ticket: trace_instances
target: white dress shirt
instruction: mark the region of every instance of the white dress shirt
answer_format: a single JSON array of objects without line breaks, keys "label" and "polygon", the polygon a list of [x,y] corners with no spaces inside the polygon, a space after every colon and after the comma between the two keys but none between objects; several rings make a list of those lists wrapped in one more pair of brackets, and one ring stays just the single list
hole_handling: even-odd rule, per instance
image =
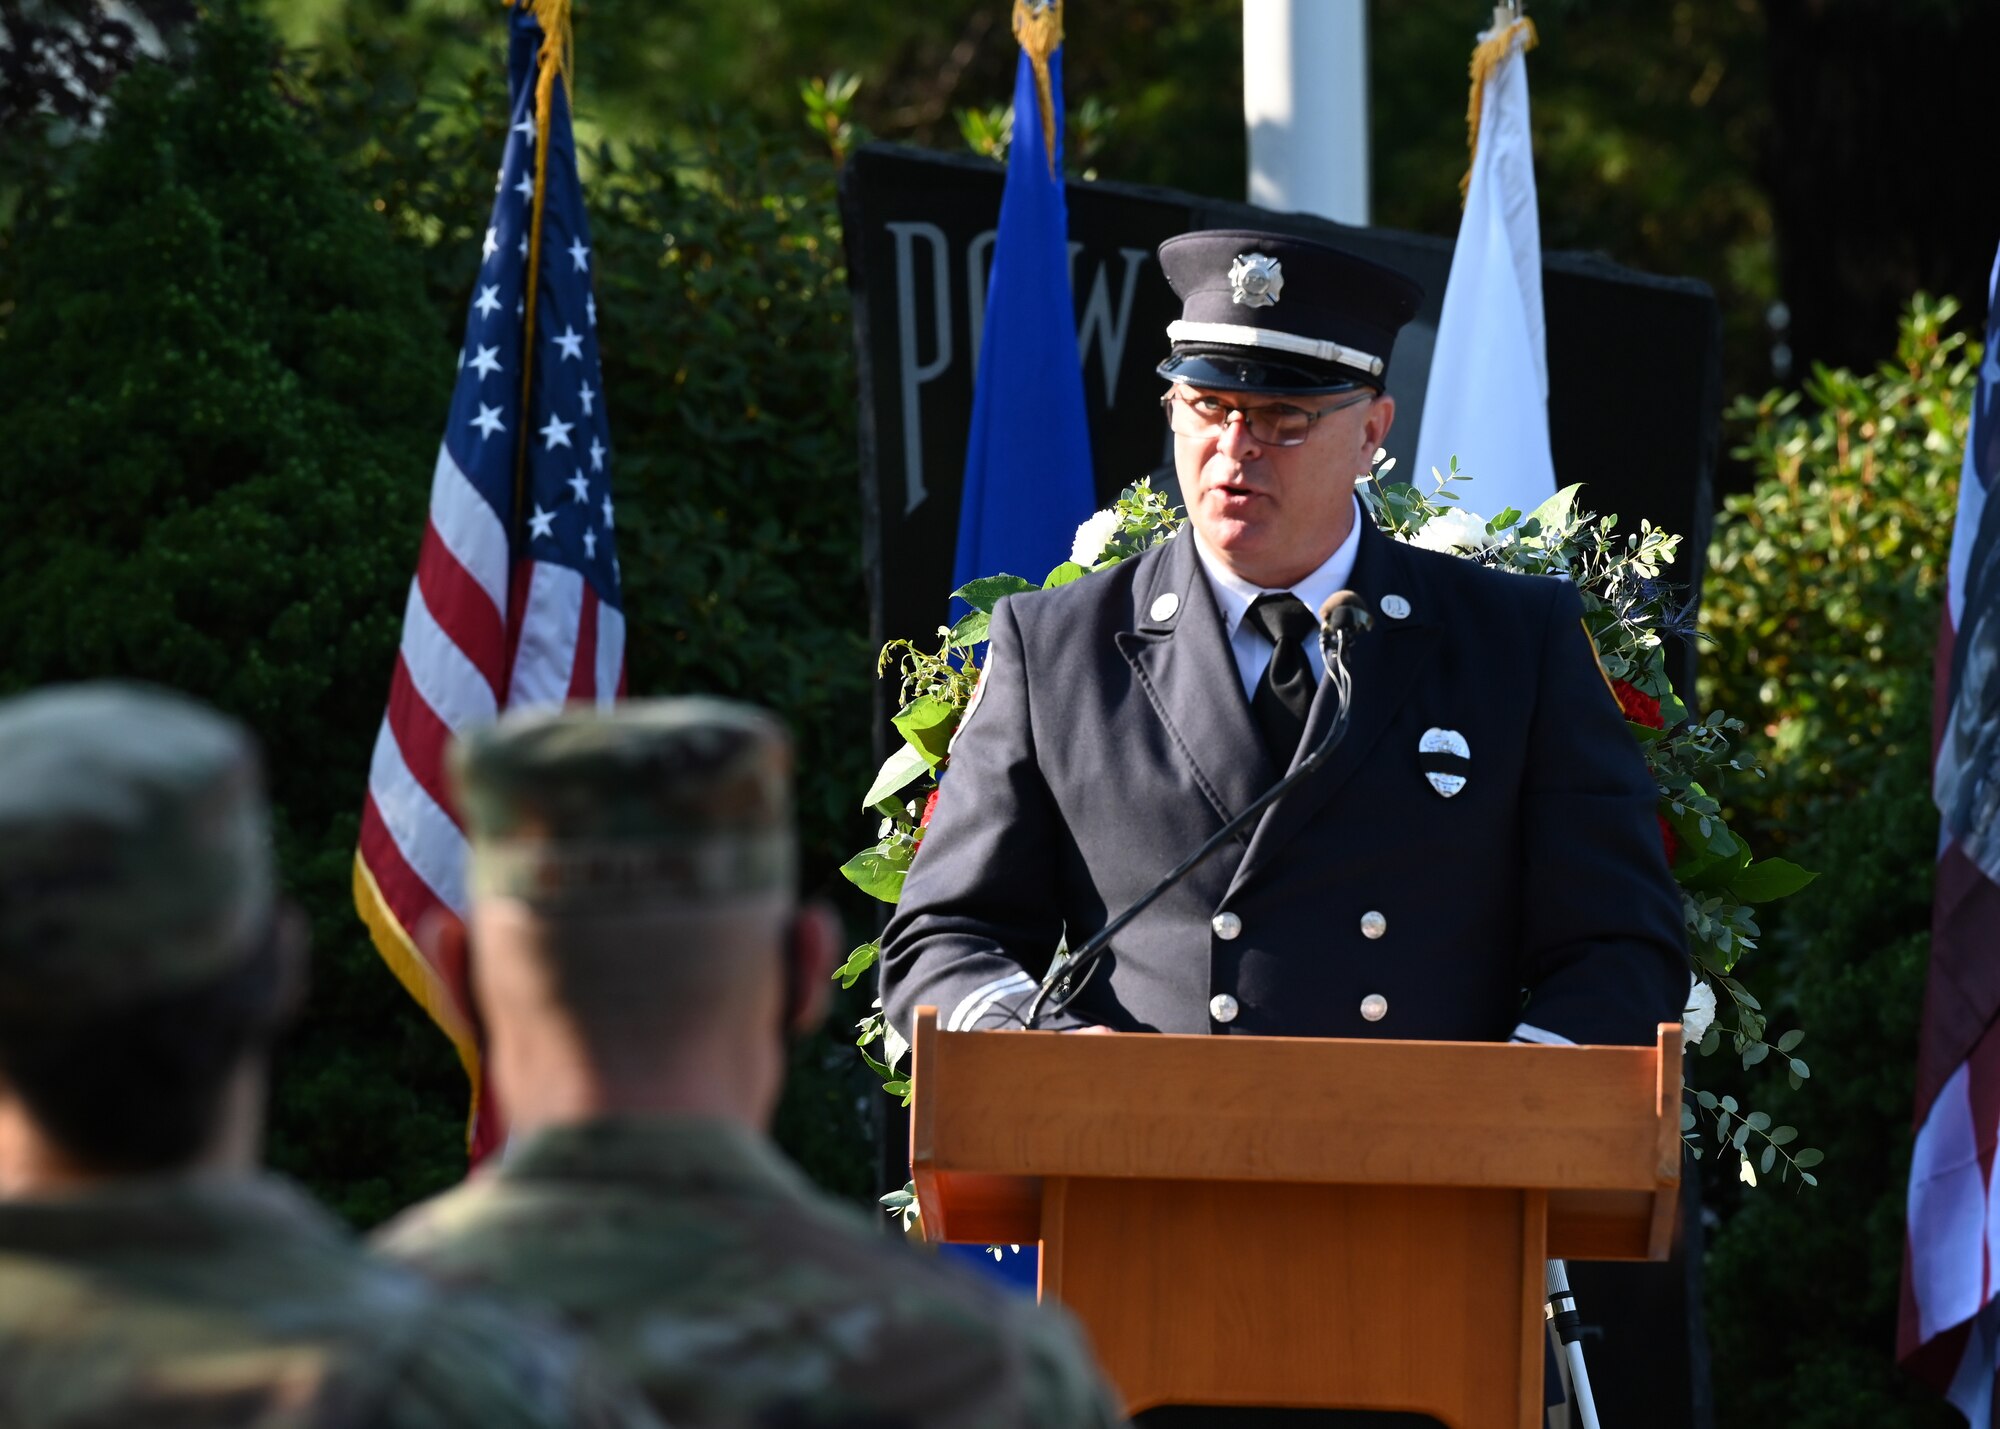
[{"label": "white dress shirt", "polygon": [[[1245,617],[1253,602],[1262,595],[1288,592],[1298,597],[1315,617],[1321,605],[1331,594],[1348,587],[1356,560],[1362,511],[1356,498],[1349,532],[1341,544],[1320,566],[1296,584],[1275,592],[1252,584],[1233,572],[1202,540],[1198,530],[1190,525],[1199,558],[1224,623],[1224,632],[1235,660],[1247,699],[1253,697],[1274,651],[1272,644],[1259,629],[1247,626]],[[1302,641],[1316,681],[1324,678],[1324,659],[1316,635]]]}]

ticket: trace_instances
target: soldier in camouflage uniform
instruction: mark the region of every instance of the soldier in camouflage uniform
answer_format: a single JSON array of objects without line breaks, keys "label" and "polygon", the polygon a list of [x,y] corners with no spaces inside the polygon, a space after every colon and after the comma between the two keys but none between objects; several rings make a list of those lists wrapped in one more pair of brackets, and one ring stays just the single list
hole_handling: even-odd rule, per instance
[{"label": "soldier in camouflage uniform", "polygon": [[96,684],[0,700],[0,1425],[55,1429],[244,1428],[437,1429],[656,1426],[643,1400],[600,1383],[562,1333],[489,1308],[454,1305],[419,1276],[369,1259],[346,1231],[289,1184],[255,1170],[266,1049],[302,985],[303,921],[276,898],[268,823],[253,746],[237,726],[176,695],[130,686]]},{"label": "soldier in camouflage uniform", "polygon": [[628,703],[611,712],[511,716],[456,749],[451,770],[472,845],[471,952],[493,1079],[514,1135],[501,1163],[388,1226],[379,1247],[452,1283],[496,1288],[558,1309],[670,1418],[738,1426],[1095,1426],[1118,1419],[1072,1321],[991,1287],[887,1235],[862,1212],[818,1194],[766,1138],[781,1087],[788,1041],[819,1020],[836,931],[824,911],[796,907],[788,741],[773,719],[749,707],[710,699]]}]

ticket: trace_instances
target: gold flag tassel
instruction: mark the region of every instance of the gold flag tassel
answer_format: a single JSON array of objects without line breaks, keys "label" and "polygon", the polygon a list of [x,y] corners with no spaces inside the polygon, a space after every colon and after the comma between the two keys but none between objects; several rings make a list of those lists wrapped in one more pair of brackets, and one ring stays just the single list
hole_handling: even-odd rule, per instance
[{"label": "gold flag tassel", "polygon": [[555,82],[560,75],[567,94],[574,96],[572,78],[573,32],[570,0],[502,0],[510,8],[531,10],[544,36],[538,56],[535,101],[535,172],[527,267],[524,283],[524,315],[521,418],[518,431],[514,510],[516,525],[526,519],[527,444],[533,359],[548,152]]},{"label": "gold flag tassel", "polygon": [[1523,53],[1538,45],[1538,34],[1532,21],[1524,16],[1502,24],[1503,17],[1514,12],[1504,6],[1495,11],[1496,24],[1476,46],[1469,66],[1471,83],[1468,110],[1468,168],[1459,185],[1462,205],[1469,192],[1473,162],[1476,158],[1483,108],[1484,88],[1489,76],[1514,48],[1517,36],[1522,37],[1520,47]]},{"label": "gold flag tassel", "polygon": [[1046,156],[1051,180],[1057,177],[1054,152],[1056,118],[1049,60],[1063,41],[1063,0],[1046,0],[1045,4],[1030,0],[1014,0],[1012,27],[1018,43],[1032,64],[1036,79]]}]

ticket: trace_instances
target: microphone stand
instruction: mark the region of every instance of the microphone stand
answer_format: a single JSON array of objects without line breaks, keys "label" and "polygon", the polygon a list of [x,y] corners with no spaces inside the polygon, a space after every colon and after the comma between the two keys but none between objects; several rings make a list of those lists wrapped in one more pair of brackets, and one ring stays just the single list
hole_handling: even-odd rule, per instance
[{"label": "microphone stand", "polygon": [[1567,1280],[1565,1262],[1559,1258],[1546,1261],[1547,1317],[1553,1325],[1563,1346],[1569,1369],[1572,1396],[1580,1422],[1578,1429],[1600,1429],[1591,1387],[1582,1352],[1581,1319]]},{"label": "microphone stand", "polygon": [[[1343,621],[1338,629],[1322,623],[1319,639],[1326,672],[1338,702],[1335,718],[1319,744],[1286,775],[1224,825],[1184,861],[1162,878],[1152,889],[1101,928],[1075,954],[1049,968],[1022,1022],[1031,1031],[1058,986],[1065,990],[1050,1010],[1060,1013],[1080,994],[1113,938],[1156,901],[1307,776],[1318,770],[1346,733],[1351,713],[1352,680],[1344,660],[1351,627]],[[1366,628],[1364,621],[1354,621],[1354,628]]]}]

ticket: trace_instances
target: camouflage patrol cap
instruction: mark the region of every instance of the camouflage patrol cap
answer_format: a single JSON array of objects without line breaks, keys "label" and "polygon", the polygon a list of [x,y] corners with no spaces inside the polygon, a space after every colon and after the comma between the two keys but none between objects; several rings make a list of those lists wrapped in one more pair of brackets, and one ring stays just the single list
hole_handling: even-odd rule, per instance
[{"label": "camouflage patrol cap", "polygon": [[791,746],[783,727],[768,713],[746,704],[703,696],[623,702],[607,710],[581,708],[513,714],[458,741],[449,760],[455,792],[472,846],[470,885],[475,896],[519,897],[537,905],[598,908],[793,893],[796,878],[791,809]]},{"label": "camouflage patrol cap", "polygon": [[137,685],[98,683],[56,687],[0,701],[0,1012],[58,1018],[111,1011],[142,999],[193,987],[248,961],[274,917],[275,885],[268,814],[255,744],[238,724],[176,693]]}]

